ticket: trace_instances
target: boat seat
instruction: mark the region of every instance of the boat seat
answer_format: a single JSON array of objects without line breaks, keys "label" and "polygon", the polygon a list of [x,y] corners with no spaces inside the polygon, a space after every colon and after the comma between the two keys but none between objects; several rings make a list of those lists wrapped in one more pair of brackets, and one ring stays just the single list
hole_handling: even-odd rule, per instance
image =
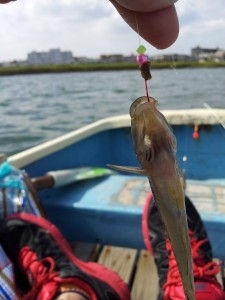
[{"label": "boat seat", "polygon": [[[74,240],[82,242],[99,243],[105,245],[110,245],[143,249],[144,245],[141,227],[141,222],[143,207],[147,195],[150,191],[150,187],[146,177],[137,175],[128,175],[117,174],[94,179],[79,181],[64,187],[46,190],[41,193],[41,198],[49,219],[58,226],[65,236],[70,240]],[[211,242],[212,242],[214,256],[224,260],[225,256],[225,179],[217,180],[186,180],[186,192],[197,208],[203,220]]]},{"label": "boat seat", "polygon": [[121,246],[140,248],[144,248],[141,229],[141,221],[143,206],[147,194],[150,190],[149,184],[147,178],[142,176],[124,175],[116,174],[95,179],[79,181],[62,188],[50,189],[43,192],[41,196],[42,201],[47,213],[47,217],[60,228],[69,240],[76,240],[80,241]]}]

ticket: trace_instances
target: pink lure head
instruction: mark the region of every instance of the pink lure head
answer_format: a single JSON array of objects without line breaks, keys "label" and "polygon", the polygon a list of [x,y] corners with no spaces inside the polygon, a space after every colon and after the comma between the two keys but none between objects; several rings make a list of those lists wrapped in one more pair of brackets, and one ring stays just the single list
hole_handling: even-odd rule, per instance
[{"label": "pink lure head", "polygon": [[148,56],[144,54],[139,54],[136,58],[136,60],[139,66],[140,66],[145,63],[148,62]]}]

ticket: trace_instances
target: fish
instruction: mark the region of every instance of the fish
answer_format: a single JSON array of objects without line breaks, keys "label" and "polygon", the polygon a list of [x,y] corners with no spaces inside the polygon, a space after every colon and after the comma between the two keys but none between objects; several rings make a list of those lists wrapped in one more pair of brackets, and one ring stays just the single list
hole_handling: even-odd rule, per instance
[{"label": "fish", "polygon": [[151,97],[143,96],[138,98],[132,103],[130,108],[131,128],[134,150],[140,165],[140,167],[109,165],[108,166],[117,170],[141,174],[148,177],[149,183],[161,218],[166,232],[171,244],[175,257],[183,285],[185,295],[187,300],[195,300],[194,283],[192,265],[192,260],[190,242],[188,232],[187,218],[185,204],[185,199],[182,176],[176,156],[177,146],[176,139],[171,127],[162,113],[157,108],[158,101]]}]

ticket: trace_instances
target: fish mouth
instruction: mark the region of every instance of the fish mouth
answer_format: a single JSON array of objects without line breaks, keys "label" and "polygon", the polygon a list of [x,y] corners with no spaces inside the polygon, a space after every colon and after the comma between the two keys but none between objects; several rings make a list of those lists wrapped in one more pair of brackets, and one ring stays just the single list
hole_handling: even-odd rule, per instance
[{"label": "fish mouth", "polygon": [[144,96],[142,96],[138,98],[131,104],[130,109],[130,114],[131,118],[133,118],[135,114],[137,108],[141,105],[145,103],[152,103],[156,105],[157,104],[157,100],[153,99],[155,98]]},{"label": "fish mouth", "polygon": [[132,104],[130,107],[130,114],[131,118],[133,117],[138,106],[140,106],[140,105],[145,103],[148,102],[148,98],[146,96],[142,96],[142,97],[137,98]]}]

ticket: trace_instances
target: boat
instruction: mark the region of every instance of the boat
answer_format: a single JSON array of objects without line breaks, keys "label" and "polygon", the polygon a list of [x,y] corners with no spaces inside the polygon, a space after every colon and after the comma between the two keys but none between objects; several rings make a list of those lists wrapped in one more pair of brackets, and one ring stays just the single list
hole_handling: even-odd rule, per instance
[{"label": "boat", "polygon": [[[35,181],[52,172],[67,171],[80,172],[81,176],[75,177],[68,179],[64,183],[49,188],[39,189],[38,193],[48,218],[57,225],[67,239],[87,243],[104,245],[141,250],[145,248],[142,233],[141,222],[143,207],[146,197],[150,191],[148,180],[144,176],[111,171],[88,177],[82,176],[83,168],[102,168],[108,170],[107,164],[139,166],[133,148],[129,115],[121,115],[103,119],[16,154],[9,157],[8,161],[17,168],[24,169]],[[180,167],[184,171],[186,183],[186,193],[191,199],[197,208],[203,220],[213,248],[213,256],[223,261],[225,257],[225,132],[225,109],[187,109],[185,110],[166,110],[162,112],[171,126],[177,140],[177,157]]]}]

